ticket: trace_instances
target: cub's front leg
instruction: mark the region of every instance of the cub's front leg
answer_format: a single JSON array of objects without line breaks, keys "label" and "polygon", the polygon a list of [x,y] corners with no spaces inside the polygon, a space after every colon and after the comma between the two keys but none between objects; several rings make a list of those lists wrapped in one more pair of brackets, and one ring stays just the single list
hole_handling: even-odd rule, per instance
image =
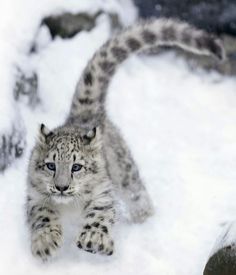
[{"label": "cub's front leg", "polygon": [[113,248],[114,244],[111,235],[111,230],[114,223],[115,215],[115,211],[113,198],[111,190],[103,190],[102,192],[97,192],[88,200],[86,202],[84,206],[84,215],[85,219],[83,229],[79,234],[77,240],[77,245],[79,248],[92,253],[97,253],[107,255],[113,255]]},{"label": "cub's front leg", "polygon": [[43,203],[44,202],[38,202],[28,201],[27,206],[27,221],[31,231],[31,246],[32,254],[36,257],[41,259],[44,261],[48,260],[51,256],[55,254],[57,250],[61,246],[62,242],[62,230],[61,226],[59,222],[59,213],[52,205]]}]

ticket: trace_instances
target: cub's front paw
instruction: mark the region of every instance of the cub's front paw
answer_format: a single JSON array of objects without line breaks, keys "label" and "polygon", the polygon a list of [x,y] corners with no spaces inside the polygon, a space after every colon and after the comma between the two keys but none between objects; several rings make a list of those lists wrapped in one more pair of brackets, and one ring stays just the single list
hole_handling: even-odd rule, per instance
[{"label": "cub's front paw", "polygon": [[76,243],[79,248],[91,253],[97,253],[105,255],[112,255],[113,253],[114,242],[113,241],[109,235],[107,229],[107,227],[103,226],[100,227],[102,228],[96,228],[96,230],[92,228],[86,230],[86,229],[82,232],[80,234],[78,238]]},{"label": "cub's front paw", "polygon": [[31,247],[32,253],[35,257],[39,258],[44,261],[46,261],[52,256],[55,254],[57,249],[61,247],[62,243],[62,234],[61,229],[57,227],[53,228],[48,227],[50,228],[45,228],[39,229],[35,232],[32,233],[31,242]]}]

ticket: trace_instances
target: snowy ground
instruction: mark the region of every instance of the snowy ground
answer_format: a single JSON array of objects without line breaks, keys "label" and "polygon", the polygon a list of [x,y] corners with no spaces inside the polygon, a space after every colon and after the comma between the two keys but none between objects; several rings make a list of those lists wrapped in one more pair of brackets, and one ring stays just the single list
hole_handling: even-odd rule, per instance
[{"label": "snowy ground", "polygon": [[[107,274],[116,275],[120,274],[137,275],[201,275],[205,264],[217,237],[225,225],[235,219],[236,207],[236,172],[235,168],[236,156],[236,80],[203,71],[191,72],[184,61],[176,57],[174,53],[169,53],[156,57],[132,57],[120,68],[111,84],[107,108],[112,118],[120,127],[133,152],[155,205],[155,215],[142,225],[131,225],[120,222],[115,230],[116,253],[110,257],[97,256],[78,250],[73,242],[75,232],[72,225],[67,232],[65,245],[56,259],[47,264],[41,264],[34,260],[30,252],[28,234],[25,223],[24,209],[25,197],[25,183],[28,155],[36,137],[38,123],[44,122],[51,127],[59,125],[66,116],[77,79],[86,62],[95,50],[109,35],[109,27],[107,17],[101,17],[97,26],[91,33],[82,33],[67,41],[58,39],[44,47],[39,54],[31,58],[31,65],[39,72],[42,106],[32,112],[22,104],[21,111],[28,130],[28,152],[0,177],[1,190],[0,195],[0,274],[8,275],[43,274],[72,275],[79,274],[94,275]],[[24,5],[29,4],[29,0],[21,0],[21,6],[17,4],[18,21],[8,12],[12,9],[6,8],[3,23],[9,22],[13,32],[4,36],[4,43],[11,46],[13,53],[6,56],[1,51],[1,59],[7,60],[0,66],[0,71],[4,72],[4,64],[14,61],[13,57],[19,56],[26,51],[26,41],[32,39],[40,17],[53,9],[42,1],[40,7],[35,7],[32,3],[29,9],[24,9]],[[0,117],[8,117],[10,112],[6,103]],[[27,25],[30,21],[25,18],[31,10],[32,25]],[[75,1],[71,1],[71,9],[78,10]],[[3,6],[11,1],[0,0]],[[1,99],[5,90],[0,89]],[[0,35],[4,28],[0,27]],[[0,83],[5,83],[3,78]]]}]

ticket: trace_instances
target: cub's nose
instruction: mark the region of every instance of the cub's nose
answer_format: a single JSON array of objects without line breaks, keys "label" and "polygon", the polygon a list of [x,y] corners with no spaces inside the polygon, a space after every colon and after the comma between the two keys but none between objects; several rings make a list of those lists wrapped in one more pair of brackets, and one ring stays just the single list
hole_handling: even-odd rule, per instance
[{"label": "cub's nose", "polygon": [[64,186],[61,186],[55,185],[56,189],[62,193],[62,192],[66,191],[69,187],[68,185]]}]

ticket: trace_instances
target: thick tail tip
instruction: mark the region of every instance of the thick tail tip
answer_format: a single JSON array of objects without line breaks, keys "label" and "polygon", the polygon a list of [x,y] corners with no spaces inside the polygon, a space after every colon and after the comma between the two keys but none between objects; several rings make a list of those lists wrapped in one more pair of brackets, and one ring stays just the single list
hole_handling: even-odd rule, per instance
[{"label": "thick tail tip", "polygon": [[214,38],[213,37],[212,42],[211,44],[210,42],[209,49],[215,57],[217,57],[220,61],[224,61],[226,58],[226,54],[225,49],[221,40],[217,38]]},{"label": "thick tail tip", "polygon": [[219,61],[223,61],[226,59],[226,55],[224,47],[222,41],[218,38],[215,37],[208,34],[203,36],[197,42],[198,45],[201,49],[201,47],[205,47],[209,52],[211,54],[216,57]]}]

